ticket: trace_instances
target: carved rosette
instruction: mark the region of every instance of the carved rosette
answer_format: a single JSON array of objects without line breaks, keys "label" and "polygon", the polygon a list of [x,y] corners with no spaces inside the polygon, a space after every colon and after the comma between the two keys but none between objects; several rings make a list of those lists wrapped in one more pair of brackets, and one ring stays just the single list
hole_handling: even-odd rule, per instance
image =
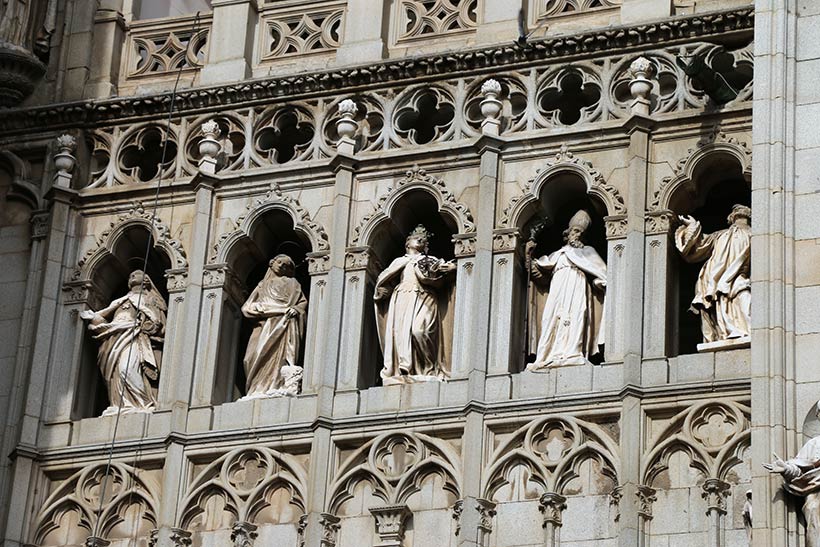
[{"label": "carved rosette", "polygon": [[476,236],[473,232],[468,234],[458,234],[454,235],[452,241],[454,244],[454,253],[457,258],[462,258],[474,256],[476,251]]},{"label": "carved rosette", "polygon": [[539,510],[544,516],[544,527],[548,524],[558,527],[562,526],[562,514],[566,507],[566,497],[553,492],[547,492],[542,495],[539,500]]},{"label": "carved rosette", "polygon": [[647,214],[645,220],[645,229],[647,235],[660,235],[671,234],[677,223],[676,215],[671,211],[665,210]]},{"label": "carved rosette", "polygon": [[380,538],[379,547],[402,547],[402,543],[405,534],[407,521],[411,517],[412,513],[405,503],[396,505],[383,506],[370,508],[369,510],[376,520],[376,524],[377,532]]},{"label": "carved rosette", "polygon": [[655,489],[645,485],[638,486],[636,494],[638,499],[638,512],[640,516],[646,520],[650,520],[653,518],[652,511],[652,507],[657,498]]},{"label": "carved rosette", "polygon": [[707,501],[708,512],[716,511],[723,516],[727,513],[727,498],[730,492],[731,485],[725,481],[714,478],[708,478],[702,486],[703,491],[701,496]]},{"label": "carved rosette", "polygon": [[605,216],[606,239],[618,239],[626,237],[628,226],[628,220],[626,215],[611,215],[606,217]]},{"label": "carved rosette", "polygon": [[253,543],[257,536],[257,526],[248,522],[239,521],[234,523],[231,532],[231,539],[234,547],[252,547]]},{"label": "carved rosette", "polygon": [[335,547],[339,530],[340,530],[340,518],[328,513],[322,513],[320,516],[319,523],[322,528],[322,533],[320,543],[320,547]]}]

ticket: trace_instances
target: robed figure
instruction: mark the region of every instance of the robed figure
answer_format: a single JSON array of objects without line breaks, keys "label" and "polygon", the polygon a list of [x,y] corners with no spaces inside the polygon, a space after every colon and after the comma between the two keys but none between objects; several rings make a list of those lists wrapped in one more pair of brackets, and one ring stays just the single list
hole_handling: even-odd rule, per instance
[{"label": "robed figure", "polygon": [[307,302],[299,283],[295,278],[295,264],[289,256],[280,254],[270,261],[268,271],[241,308],[243,316],[256,321],[248,343],[243,363],[246,377],[246,398],[293,395],[299,392],[302,369],[298,362],[305,326]]},{"label": "robed figure", "polygon": [[[783,477],[785,490],[794,495],[803,498],[802,512],[805,519],[806,529],[806,547],[820,547],[820,436],[816,436],[808,441],[798,452],[794,458],[784,461],[775,455],[775,461],[769,464],[763,464],[764,468],[773,473],[779,473]],[[820,418],[820,401],[815,408],[816,413]]]},{"label": "robed figure", "polygon": [[705,261],[699,273],[695,288],[695,296],[692,301],[690,311],[700,315],[704,342],[709,343],[725,340],[746,338],[750,336],[751,291],[750,270],[751,229],[750,225],[751,211],[747,206],[735,205],[728,217],[729,228],[710,234],[704,234],[700,223],[688,215],[679,217],[682,225],[677,228],[675,235],[676,246],[688,263]]},{"label": "robed figure", "polygon": [[96,312],[90,310],[82,312],[80,318],[90,321],[89,330],[95,340],[100,342],[98,353],[98,366],[106,382],[111,405],[104,411],[103,415],[137,411],[152,412],[156,403],[156,391],[153,384],[159,379],[161,355],[166,320],[167,304],[148,275],[139,269],[129,275],[128,283],[129,291],[125,296],[115,299],[105,308]]},{"label": "robed figure", "polygon": [[374,297],[380,341],[383,353],[383,365],[381,376],[384,385],[434,380],[448,379],[450,370],[446,355],[446,341],[443,334],[442,317],[448,304],[450,292],[449,275],[456,267],[452,261],[447,261],[427,255],[429,234],[420,224],[406,239],[406,254],[394,260],[377,278]]},{"label": "robed figure", "polygon": [[[590,356],[598,354],[604,341],[603,321],[606,280],[606,264],[594,248],[584,244],[582,238],[591,223],[591,218],[586,211],[580,210],[570,219],[568,228],[564,232],[565,245],[551,254],[531,259],[531,275],[537,283],[548,284],[548,291],[541,318],[535,361],[527,365],[528,370],[541,370],[552,366],[584,364]],[[527,243],[527,257],[531,255],[536,243],[532,241]]]}]

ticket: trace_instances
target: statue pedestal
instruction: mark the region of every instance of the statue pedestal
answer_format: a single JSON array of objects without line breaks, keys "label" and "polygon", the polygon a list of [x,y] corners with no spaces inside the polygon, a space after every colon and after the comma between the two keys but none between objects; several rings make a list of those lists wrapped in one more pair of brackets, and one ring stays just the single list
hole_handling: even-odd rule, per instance
[{"label": "statue pedestal", "polygon": [[711,352],[734,349],[750,348],[750,336],[745,336],[745,337],[723,340],[707,343],[702,343],[697,345],[698,352]]},{"label": "statue pedestal", "polygon": [[41,62],[29,51],[21,47],[5,42],[0,42],[0,107],[15,107],[33,92],[35,84],[46,73],[46,66]]}]

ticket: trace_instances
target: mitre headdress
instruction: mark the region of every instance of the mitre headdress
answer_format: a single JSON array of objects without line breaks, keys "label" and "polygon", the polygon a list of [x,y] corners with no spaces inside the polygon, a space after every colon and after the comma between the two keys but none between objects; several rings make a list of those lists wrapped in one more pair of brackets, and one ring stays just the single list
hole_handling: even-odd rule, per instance
[{"label": "mitre headdress", "polygon": [[588,228],[591,223],[591,218],[589,214],[584,210],[580,210],[569,220],[569,228],[577,227],[584,233]]}]

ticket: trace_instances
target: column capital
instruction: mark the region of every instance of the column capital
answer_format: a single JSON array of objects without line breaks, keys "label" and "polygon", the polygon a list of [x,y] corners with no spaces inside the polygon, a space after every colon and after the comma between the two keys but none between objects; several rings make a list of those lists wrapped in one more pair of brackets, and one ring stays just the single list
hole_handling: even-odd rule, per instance
[{"label": "column capital", "polygon": [[407,521],[411,517],[412,513],[408,507],[404,504],[392,505],[368,508],[376,520],[377,533],[381,539],[377,547],[401,547],[405,534]]},{"label": "column capital", "polygon": [[549,524],[556,526],[562,526],[562,513],[566,508],[566,497],[557,493],[551,492],[543,493],[539,500],[539,509],[544,515],[544,528]]},{"label": "column capital", "polygon": [[731,486],[728,482],[715,478],[708,478],[702,486],[703,491],[702,496],[707,502],[708,512],[716,511],[724,516],[727,511],[727,499]]}]

